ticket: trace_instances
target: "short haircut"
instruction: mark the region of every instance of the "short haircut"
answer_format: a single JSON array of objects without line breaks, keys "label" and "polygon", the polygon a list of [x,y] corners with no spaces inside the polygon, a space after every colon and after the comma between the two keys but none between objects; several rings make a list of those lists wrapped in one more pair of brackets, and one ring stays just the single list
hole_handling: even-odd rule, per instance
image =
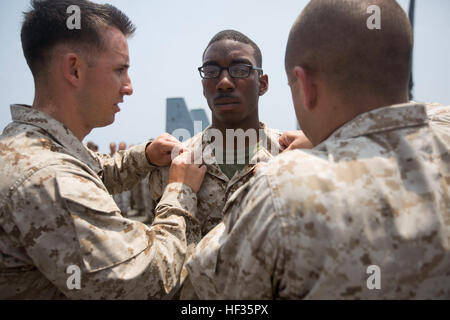
[{"label": "short haircut", "polygon": [[[288,71],[295,66],[301,66],[313,72],[320,73],[327,82],[334,86],[345,97],[349,97],[354,94],[365,94],[369,92],[373,94],[394,95],[407,88],[410,71],[410,62],[413,44],[413,37],[410,23],[406,14],[394,0],[312,0],[305,8],[295,22],[290,33],[286,50],[285,64]],[[366,20],[372,15],[366,11],[370,5],[377,5],[381,10],[381,29],[368,29]]]},{"label": "short haircut", "polygon": [[214,43],[223,40],[232,40],[246,44],[250,45],[254,50],[254,57],[256,62],[256,66],[262,68],[262,55],[260,50],[256,43],[249,38],[245,35],[238,31],[232,30],[224,30],[219,32],[211,39],[203,53],[203,58],[207,49]]},{"label": "short haircut", "polygon": [[[24,21],[22,26],[21,35],[22,44],[24,55],[34,77],[42,71],[49,59],[49,55],[52,48],[57,44],[66,43],[72,45],[73,49],[85,53],[88,57],[91,52],[95,50],[100,51],[105,48],[105,40],[102,35],[102,33],[106,27],[113,27],[118,29],[127,37],[131,36],[135,31],[136,28],[126,15],[112,5],[106,4],[98,4],[85,0],[31,0],[31,7],[30,11],[24,13]],[[72,15],[67,13],[67,9],[74,4],[80,8],[81,28],[70,30],[67,26],[67,20]]]}]

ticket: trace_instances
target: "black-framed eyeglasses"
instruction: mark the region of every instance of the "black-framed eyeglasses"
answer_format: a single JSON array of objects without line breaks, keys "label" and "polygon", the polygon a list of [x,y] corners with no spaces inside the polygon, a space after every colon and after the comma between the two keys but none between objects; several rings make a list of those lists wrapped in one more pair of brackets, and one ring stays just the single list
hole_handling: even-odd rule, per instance
[{"label": "black-framed eyeglasses", "polygon": [[200,75],[203,79],[211,79],[218,78],[223,70],[227,70],[229,74],[232,78],[245,78],[249,77],[251,71],[254,70],[260,71],[262,73],[263,69],[261,68],[246,64],[235,64],[225,67],[214,65],[206,65],[198,68]]}]

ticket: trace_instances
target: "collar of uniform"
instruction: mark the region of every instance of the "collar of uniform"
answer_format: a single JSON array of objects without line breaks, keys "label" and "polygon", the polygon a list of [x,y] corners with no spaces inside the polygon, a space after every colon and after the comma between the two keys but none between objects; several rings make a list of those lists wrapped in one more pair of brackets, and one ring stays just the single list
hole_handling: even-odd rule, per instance
[{"label": "collar of uniform", "polygon": [[23,123],[41,128],[49,134],[51,138],[65,148],[67,153],[78,159],[89,166],[93,170],[96,172],[100,172],[101,168],[99,164],[91,155],[86,148],[74,135],[67,127],[49,115],[25,105],[10,105],[12,120],[16,122]]},{"label": "collar of uniform", "polygon": [[[260,122],[260,128],[264,130],[263,135],[260,139],[257,146],[258,150],[252,157],[247,165],[241,170],[236,173],[231,179],[230,184],[231,185],[240,180],[245,176],[251,172],[252,172],[257,163],[269,161],[273,156],[277,155],[280,151],[279,143],[274,138],[272,132],[266,127],[264,123]],[[271,150],[275,147],[278,150]]]},{"label": "collar of uniform", "polygon": [[[279,135],[274,130],[268,129],[264,123],[260,121],[259,124],[259,129],[263,129],[263,137],[260,137],[259,141],[263,140],[265,144],[260,142],[258,151],[253,156],[248,165],[244,167],[241,171],[230,180],[221,170],[218,164],[214,153],[212,152],[213,148],[206,148],[213,143],[209,134],[212,127],[208,126],[200,135],[200,139],[193,141],[192,148],[194,149],[201,146],[204,163],[208,163],[207,168],[207,172],[216,177],[228,182],[229,181],[233,183],[250,172],[258,162],[266,161],[280,152],[280,148],[278,140]],[[278,150],[271,150],[274,148]]]},{"label": "collar of uniform", "polygon": [[399,128],[414,126],[426,124],[428,122],[424,104],[414,103],[407,103],[405,104],[400,104],[379,108],[359,115],[333,132],[327,140],[334,139],[341,139],[354,138],[359,136],[371,134],[379,132],[387,131]]}]

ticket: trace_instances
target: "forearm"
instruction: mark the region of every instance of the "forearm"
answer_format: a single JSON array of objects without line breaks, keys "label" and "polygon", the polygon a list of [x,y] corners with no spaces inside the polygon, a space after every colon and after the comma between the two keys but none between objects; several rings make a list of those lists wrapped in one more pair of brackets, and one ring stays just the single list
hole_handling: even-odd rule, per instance
[{"label": "forearm", "polygon": [[[86,219],[81,212],[82,206],[71,205],[72,218],[76,216],[74,223],[69,220],[61,227],[48,231],[43,239],[36,240],[32,246],[27,247],[27,252],[36,266],[40,266],[41,273],[48,279],[66,296],[73,299],[158,299],[163,298],[170,294],[173,289],[177,287],[187,251],[186,228],[190,234],[200,229],[195,223],[174,210],[160,214],[150,228],[137,222],[132,223],[120,217],[101,217],[96,211],[87,214],[94,217],[95,221]],[[80,273],[80,290],[72,289],[67,285],[70,276],[67,272],[69,266],[79,267]],[[111,225],[111,229],[106,232],[98,229],[102,223]],[[52,256],[52,252],[59,252],[57,257]],[[62,207],[60,217],[64,216]],[[78,210],[79,215],[75,214]]]},{"label": "forearm", "polygon": [[[165,297],[177,286],[187,250],[186,227],[189,234],[198,233],[200,229],[196,222],[182,211],[172,210],[160,213],[150,228],[141,223],[123,218],[109,195],[89,180],[60,172],[57,179],[40,179],[53,174],[44,172],[25,182],[12,199],[11,205],[17,218],[16,225],[19,231],[18,235],[33,265],[37,266],[42,276],[46,278],[67,297],[77,299],[155,299]],[[80,289],[74,289],[69,286],[71,274],[66,272],[71,265],[80,272]],[[42,202],[42,198],[50,200]],[[84,197],[83,192],[90,196]]]},{"label": "forearm", "polygon": [[147,248],[131,259],[113,267],[96,272],[88,272],[83,274],[81,283],[82,289],[78,291],[65,291],[66,295],[71,298],[94,299],[161,299],[167,297],[178,284],[183,264],[185,260],[186,248],[185,229],[186,225],[185,218],[177,215],[171,215],[166,217],[160,216],[151,227],[146,229],[146,233],[148,244]]}]

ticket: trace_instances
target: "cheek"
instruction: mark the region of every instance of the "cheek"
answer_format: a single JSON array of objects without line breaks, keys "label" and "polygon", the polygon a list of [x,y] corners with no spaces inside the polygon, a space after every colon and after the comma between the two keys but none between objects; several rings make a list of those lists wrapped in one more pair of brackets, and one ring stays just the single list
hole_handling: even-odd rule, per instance
[{"label": "cheek", "polygon": [[244,88],[245,92],[246,99],[252,104],[257,105],[260,96],[259,93],[259,87],[258,83],[253,83]]},{"label": "cheek", "polygon": [[251,83],[247,83],[245,88],[250,98],[251,96],[252,100],[254,96],[256,100],[259,98],[259,88],[260,90],[259,82],[257,78],[255,78]]},{"label": "cheek", "polygon": [[211,85],[203,85],[203,94],[208,103],[208,104],[212,103],[213,98],[215,93],[215,88],[214,86],[210,84]]},{"label": "cheek", "polygon": [[203,89],[203,94],[206,99],[208,99],[208,93],[207,88],[205,84],[202,85]]},{"label": "cheek", "polygon": [[291,91],[292,100],[295,112],[297,116],[298,119],[301,113],[301,99],[297,93],[292,90]]}]

